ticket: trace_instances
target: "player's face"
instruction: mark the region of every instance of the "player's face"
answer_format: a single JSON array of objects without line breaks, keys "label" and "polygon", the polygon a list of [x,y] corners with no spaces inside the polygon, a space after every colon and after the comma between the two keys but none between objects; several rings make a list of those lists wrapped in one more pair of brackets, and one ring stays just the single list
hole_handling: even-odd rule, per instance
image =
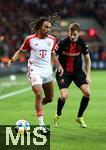
[{"label": "player's face", "polygon": [[79,32],[76,30],[72,32],[70,30],[70,34],[69,37],[70,35],[70,40],[74,42],[76,42],[77,41],[79,36]]},{"label": "player's face", "polygon": [[41,35],[46,36],[47,36],[51,29],[51,23],[47,21],[44,21],[44,22],[40,30]]}]

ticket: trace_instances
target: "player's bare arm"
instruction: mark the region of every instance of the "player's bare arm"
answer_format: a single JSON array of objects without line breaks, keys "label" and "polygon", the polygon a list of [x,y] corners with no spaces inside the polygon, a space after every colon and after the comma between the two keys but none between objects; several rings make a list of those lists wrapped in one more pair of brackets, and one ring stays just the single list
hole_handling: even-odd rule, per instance
[{"label": "player's bare arm", "polygon": [[91,83],[90,72],[91,74],[91,60],[89,54],[88,54],[84,56],[85,61],[85,65],[86,77],[87,75],[86,80],[88,83]]},{"label": "player's bare arm", "polygon": [[53,63],[53,64],[57,66],[58,73],[59,71],[60,73],[60,77],[62,75],[64,71],[62,67],[57,58],[55,53],[52,53],[51,56]]},{"label": "player's bare arm", "polygon": [[17,51],[16,52],[12,58],[12,60],[11,58],[8,62],[8,65],[12,65],[10,64],[12,63],[19,59],[20,58],[20,54],[23,53],[25,53],[20,49]]}]

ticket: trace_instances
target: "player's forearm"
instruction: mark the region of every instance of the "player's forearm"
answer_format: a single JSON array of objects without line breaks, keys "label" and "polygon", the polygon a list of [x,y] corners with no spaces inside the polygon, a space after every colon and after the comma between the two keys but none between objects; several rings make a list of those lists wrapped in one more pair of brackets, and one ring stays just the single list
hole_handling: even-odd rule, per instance
[{"label": "player's forearm", "polygon": [[61,65],[58,60],[57,56],[56,56],[54,52],[52,55],[52,61],[54,65],[58,67],[59,66]]},{"label": "player's forearm", "polygon": [[61,65],[58,60],[58,59],[55,54],[52,54],[52,59],[54,64],[56,68],[59,73],[59,74],[61,77],[64,71]]},{"label": "player's forearm", "polygon": [[12,62],[14,62],[20,58],[20,56],[21,50],[18,50],[14,55],[12,58]]},{"label": "player's forearm", "polygon": [[91,60],[90,59],[86,59],[85,68],[86,74],[89,78],[90,77],[91,71]]},{"label": "player's forearm", "polygon": [[90,67],[88,65],[85,70],[86,71],[86,75],[89,77],[90,77],[91,71]]}]

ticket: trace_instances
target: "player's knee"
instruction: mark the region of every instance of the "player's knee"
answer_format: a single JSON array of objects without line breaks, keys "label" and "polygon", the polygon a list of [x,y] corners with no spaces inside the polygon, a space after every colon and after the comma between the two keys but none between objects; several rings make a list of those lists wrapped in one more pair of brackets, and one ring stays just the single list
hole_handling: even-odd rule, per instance
[{"label": "player's knee", "polygon": [[44,105],[53,101],[53,97],[47,97],[43,98],[42,104]]},{"label": "player's knee", "polygon": [[53,101],[53,97],[49,97],[48,101],[51,102]]},{"label": "player's knee", "polygon": [[42,94],[41,90],[37,89],[33,89],[33,93],[34,91],[35,95],[39,96],[43,95]]},{"label": "player's knee", "polygon": [[84,91],[84,96],[90,98],[90,91]]},{"label": "player's knee", "polygon": [[67,99],[68,95],[69,94],[62,94],[61,96],[61,100],[64,101]]},{"label": "player's knee", "polygon": [[53,97],[46,97],[46,100],[48,103],[53,101]]}]

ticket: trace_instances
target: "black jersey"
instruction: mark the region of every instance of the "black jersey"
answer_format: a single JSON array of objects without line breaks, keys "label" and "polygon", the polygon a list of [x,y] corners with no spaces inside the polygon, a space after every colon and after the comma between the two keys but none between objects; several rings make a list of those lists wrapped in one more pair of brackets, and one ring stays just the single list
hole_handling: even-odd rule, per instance
[{"label": "black jersey", "polygon": [[76,42],[72,42],[70,39],[70,37],[65,37],[67,38],[62,39],[58,42],[57,49],[56,53],[57,53],[59,61],[61,64],[64,70],[64,71],[69,72],[78,71],[82,70],[82,54],[84,55],[88,54],[88,46],[87,46],[82,38],[78,37],[78,40]]}]

